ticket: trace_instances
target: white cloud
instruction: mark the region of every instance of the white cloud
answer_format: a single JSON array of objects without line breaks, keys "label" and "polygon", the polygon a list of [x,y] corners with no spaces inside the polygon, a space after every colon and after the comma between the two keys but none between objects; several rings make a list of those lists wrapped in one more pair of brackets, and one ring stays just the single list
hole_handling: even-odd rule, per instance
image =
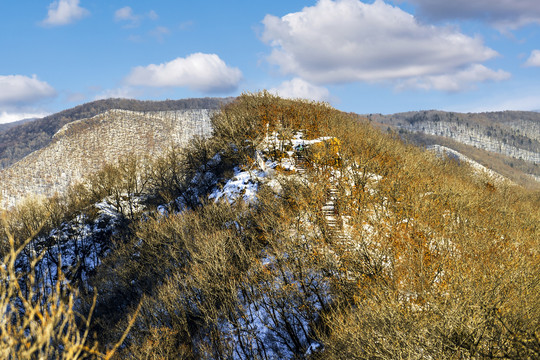
[{"label": "white cloud", "polygon": [[112,98],[122,98],[133,99],[138,97],[142,95],[142,91],[128,86],[124,86],[119,88],[113,89],[104,90],[99,94],[94,97],[94,100],[98,100]]},{"label": "white cloud", "polygon": [[125,20],[130,21],[134,21],[138,20],[138,17],[133,14],[133,10],[130,6],[126,6],[124,7],[119,9],[115,11],[114,17],[116,21],[121,21]]},{"label": "white cloud", "polygon": [[152,10],[148,13],[148,17],[152,20],[157,20],[159,17],[157,13],[153,10]]},{"label": "white cloud", "polygon": [[491,81],[500,81],[505,80],[511,77],[511,74],[502,70],[494,71],[480,64],[474,64],[465,69],[452,74],[431,76],[421,77],[406,81],[399,85],[397,89],[414,88],[428,90],[432,89],[453,92],[474,88],[477,83]]},{"label": "white cloud", "polygon": [[513,94],[510,98],[507,94],[503,97],[497,96],[485,99],[480,99],[480,101],[472,104],[465,108],[458,111],[467,112],[478,112],[501,111],[513,110],[526,111],[540,111],[540,95],[534,95],[534,93],[540,93],[538,89],[533,89],[533,96],[528,92],[522,92],[522,94]]},{"label": "white cloud", "polygon": [[531,53],[530,57],[528,59],[525,63],[525,66],[534,67],[540,67],[540,50],[533,50]]},{"label": "white cloud", "polygon": [[52,2],[49,6],[48,14],[47,18],[43,20],[42,24],[48,26],[57,26],[69,24],[86,16],[89,15],[89,11],[79,6],[79,0],[59,0]]},{"label": "white cloud", "polygon": [[43,99],[56,96],[56,92],[48,83],[37,79],[36,75],[29,77],[21,75],[8,75],[6,76],[0,76],[0,105],[7,106],[15,106],[22,105],[39,101]]},{"label": "white cloud", "polygon": [[31,118],[41,118],[46,116],[50,114],[49,113],[43,112],[8,112],[2,111],[4,112],[0,112],[0,124],[2,124],[16,121]]},{"label": "white cloud", "polygon": [[316,84],[358,82],[401,82],[405,80],[415,80],[430,76],[449,76],[498,55],[495,51],[485,46],[481,38],[468,36],[451,27],[439,27],[421,24],[411,15],[398,8],[377,0],[372,4],[366,4],[357,0],[321,0],[314,6],[305,8],[300,12],[287,14],[281,18],[269,15],[263,19],[264,28],[262,39],[273,48],[268,60],[279,67],[283,73],[298,76]]},{"label": "white cloud", "polygon": [[540,23],[540,2],[537,0],[456,0],[449,1],[429,0],[395,0],[399,3],[405,1],[417,5],[421,16],[426,16],[433,19],[477,19],[486,21],[501,29],[514,29],[532,23]]},{"label": "white cloud", "polygon": [[157,26],[156,28],[151,31],[150,30],[150,35],[156,38],[159,42],[163,42],[164,38],[164,36],[169,34],[170,32],[171,31],[167,28],[162,26]]},{"label": "white cloud", "polygon": [[314,85],[302,79],[298,78],[293,78],[292,80],[284,82],[277,87],[270,90],[269,91],[282,97],[294,99],[298,98],[307,99],[318,101],[325,101],[329,100],[330,96],[328,89],[324,87]]},{"label": "white cloud", "polygon": [[114,17],[115,21],[120,22],[128,22],[128,27],[138,27],[143,19],[146,17],[152,20],[156,20],[159,18],[157,13],[153,9],[146,15],[135,14],[130,6],[125,6],[115,11]]},{"label": "white cloud", "polygon": [[180,57],[166,63],[135,67],[125,79],[125,84],[138,86],[136,85],[155,87],[187,87],[191,89],[205,93],[222,93],[229,92],[236,89],[242,78],[242,72],[237,68],[231,68],[215,54],[194,53],[185,58]]}]

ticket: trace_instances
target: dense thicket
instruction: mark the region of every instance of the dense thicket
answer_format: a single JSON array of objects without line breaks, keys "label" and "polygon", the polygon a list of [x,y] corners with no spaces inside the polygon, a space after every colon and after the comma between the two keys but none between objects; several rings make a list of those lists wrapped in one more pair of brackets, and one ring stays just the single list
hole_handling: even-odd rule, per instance
[{"label": "dense thicket", "polygon": [[[13,212],[2,232],[34,237],[34,248],[48,254],[75,239],[82,252],[65,272],[72,287],[77,289],[78,310],[86,314],[94,309],[89,333],[96,333],[100,352],[111,348],[132,324],[131,331],[114,356],[124,359],[232,358],[387,359],[532,359],[540,357],[540,195],[473,173],[466,165],[437,157],[376,130],[368,123],[333,109],[326,104],[281,99],[265,92],[240,96],[213,117],[214,135],[208,139],[195,138],[186,149],[172,149],[160,159],[124,158],[73,189],[69,195],[40,205],[30,203]],[[261,158],[273,167],[258,178],[257,198],[214,201],[207,197],[240,171],[261,172]],[[306,140],[327,139],[301,153],[303,172],[290,171],[284,164],[300,154],[288,144],[301,135]],[[99,245],[99,251],[84,253],[89,229],[103,229],[90,243]],[[65,224],[72,224],[66,237],[52,236]],[[85,254],[99,257],[95,263],[83,261]],[[278,147],[269,147],[269,137],[277,138]],[[48,272],[56,273],[50,262]]]}]

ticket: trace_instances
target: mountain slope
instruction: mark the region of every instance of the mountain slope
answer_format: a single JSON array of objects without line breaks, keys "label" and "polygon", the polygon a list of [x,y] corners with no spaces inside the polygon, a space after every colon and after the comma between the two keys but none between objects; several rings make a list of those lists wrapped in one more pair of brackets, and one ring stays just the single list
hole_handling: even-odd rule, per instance
[{"label": "mountain slope", "polygon": [[[241,96],[211,118],[213,136],[194,141],[149,163],[150,168],[122,171],[123,164],[113,164],[70,194],[24,205],[9,213],[0,225],[0,236],[15,232],[18,239],[32,238],[16,263],[21,277],[35,269],[36,290],[53,290],[61,268],[66,276],[62,282],[78,313],[93,315],[89,330],[104,351],[125,338],[115,359],[163,358],[168,359],[457,359],[535,359],[540,351],[540,283],[539,278],[540,194],[475,173],[466,163],[440,157],[381,132],[368,123],[321,104],[281,99],[266,92]],[[47,317],[28,331],[47,325]],[[140,183],[142,191],[133,191],[134,183]],[[121,337],[128,326],[129,336]]]},{"label": "mountain slope", "polygon": [[[211,118],[212,136],[192,142],[133,171],[122,171],[123,163],[113,164],[70,194],[27,204],[7,214],[0,226],[0,237],[14,232],[18,239],[32,238],[16,263],[22,282],[34,270],[35,288],[54,291],[60,269],[67,276],[60,279],[78,314],[93,315],[89,331],[99,343],[98,350],[108,351],[120,339],[125,339],[115,359],[317,359],[535,359],[540,351],[540,261],[540,194],[475,173],[464,161],[454,161],[402,142],[397,136],[385,134],[363,121],[322,104],[281,99],[266,92],[241,96]],[[48,325],[46,317],[27,331]],[[134,183],[140,183],[142,191],[133,191]],[[17,306],[1,309],[16,313]],[[131,333],[122,337],[127,326]]]},{"label": "mountain slope", "polygon": [[128,99],[110,99],[100,100],[80,105],[40,119],[18,125],[0,133],[0,169],[7,167],[34,151],[48,145],[51,141],[53,135],[65,125],[73,121],[91,117],[112,109],[118,109],[136,111],[169,111],[191,109],[219,109],[222,104],[230,102],[233,98],[196,98],[192,99],[157,101],[144,101]]},{"label": "mountain slope", "polygon": [[109,110],[100,115],[66,124],[54,136],[48,145],[32,153],[8,168],[0,171],[0,185],[3,204],[10,206],[25,196],[34,195],[50,196],[57,192],[62,194],[69,185],[98,170],[107,162],[114,162],[127,156],[154,156],[173,146],[182,146],[195,135],[207,136],[211,133],[210,115],[213,110],[205,109],[153,112],[138,112],[123,110]]},{"label": "mountain slope", "polygon": [[[403,137],[420,146],[425,146],[437,144],[450,147],[457,151],[465,151],[464,155],[474,158],[473,153],[468,147],[473,147],[501,155],[496,159],[506,165],[505,173],[515,180],[521,178],[527,173],[532,179],[540,180],[540,113],[532,112],[511,111],[484,113],[460,113],[436,111],[432,110],[385,115],[372,114],[367,117],[372,121],[396,128]],[[479,158],[477,153],[475,160],[492,169],[496,166],[487,154]],[[458,149],[445,139],[466,145]],[[523,184],[522,180],[517,181]]]},{"label": "mountain slope", "polygon": [[36,120],[36,118],[27,118],[25,119],[24,119],[12,122],[0,124],[0,133],[4,132],[12,128],[23,124],[28,122]]}]

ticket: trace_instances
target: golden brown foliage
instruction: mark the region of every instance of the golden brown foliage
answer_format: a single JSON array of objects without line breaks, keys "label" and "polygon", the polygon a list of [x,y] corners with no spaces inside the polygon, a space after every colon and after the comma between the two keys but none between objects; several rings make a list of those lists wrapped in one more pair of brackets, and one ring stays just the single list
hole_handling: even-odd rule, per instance
[{"label": "golden brown foliage", "polygon": [[[108,358],[105,354],[97,352],[97,344],[88,341],[88,330],[91,313],[86,320],[74,310],[74,303],[76,295],[65,288],[66,284],[61,272],[56,283],[47,289],[35,282],[34,269],[39,257],[30,264],[30,272],[26,274],[16,272],[16,262],[19,255],[28,241],[17,247],[14,237],[8,233],[7,238],[9,250],[4,256],[0,265],[0,356],[5,359],[53,359]],[[83,331],[79,330],[78,321],[82,321],[84,325]]]},{"label": "golden brown foliage", "polygon": [[[265,92],[240,96],[213,118],[214,136],[209,139],[195,139],[185,150],[174,149],[167,155],[140,168],[128,162],[97,176],[86,191],[95,199],[138,191],[126,179],[144,179],[144,190],[162,202],[183,201],[182,209],[171,207],[167,214],[150,211],[142,217],[133,216],[126,235],[117,238],[109,256],[105,258],[90,286],[99,290],[92,330],[97,330],[103,348],[117,340],[131,321],[135,325],[116,358],[149,359],[240,358],[389,359],[532,359],[540,357],[540,194],[474,174],[466,165],[430,154],[374,129],[368,122],[338,111],[323,103],[285,100]],[[240,198],[233,202],[209,202],[207,193],[227,180],[235,166],[255,170],[257,151],[277,162],[288,156],[288,147],[274,152],[262,148],[265,138],[272,133],[285,143],[301,131],[305,139],[330,138],[306,152],[305,174],[275,170],[274,179],[278,186],[260,183],[256,202],[246,204]],[[20,212],[31,223],[33,211]],[[135,319],[137,303],[141,302],[140,315]],[[221,162],[211,161],[218,154]],[[199,176],[211,172],[213,177]]]}]

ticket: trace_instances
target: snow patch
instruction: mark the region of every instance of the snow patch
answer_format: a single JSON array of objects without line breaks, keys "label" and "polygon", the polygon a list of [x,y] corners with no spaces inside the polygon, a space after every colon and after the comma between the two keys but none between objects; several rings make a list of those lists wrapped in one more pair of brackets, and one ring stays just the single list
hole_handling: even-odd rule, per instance
[{"label": "snow patch", "polygon": [[241,197],[244,201],[248,203],[254,202],[256,199],[257,193],[261,179],[266,177],[267,173],[260,171],[242,171],[238,168],[235,168],[235,175],[229,180],[225,184],[221,189],[217,188],[209,195],[209,199],[213,199],[217,202],[221,199],[227,200],[231,204]]}]

